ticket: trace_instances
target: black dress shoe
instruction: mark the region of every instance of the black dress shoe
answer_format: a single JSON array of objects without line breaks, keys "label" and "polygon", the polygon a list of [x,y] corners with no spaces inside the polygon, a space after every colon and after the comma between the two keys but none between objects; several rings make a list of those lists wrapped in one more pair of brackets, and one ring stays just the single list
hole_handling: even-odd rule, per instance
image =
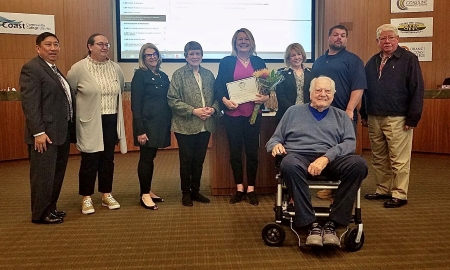
[{"label": "black dress shoe", "polygon": [[192,198],[191,200],[191,195],[188,193],[184,194],[183,193],[182,200],[182,205],[185,206],[192,207],[193,205]]},{"label": "black dress shoe", "polygon": [[63,218],[61,217],[57,217],[51,214],[50,215],[38,220],[33,220],[32,218],[32,223],[39,224],[58,224],[63,222]]},{"label": "black dress shoe", "polygon": [[158,206],[156,204],[152,206],[150,206],[146,205],[141,196],[140,202],[141,206],[145,208],[145,209],[152,210],[158,210]]},{"label": "black dress shoe", "polygon": [[62,217],[63,219],[66,215],[66,212],[64,211],[59,211],[55,210],[51,213],[57,217]]},{"label": "black dress shoe", "polygon": [[196,201],[203,203],[210,203],[210,199],[209,199],[201,194],[197,192],[198,193],[192,193],[191,196],[191,200]]},{"label": "black dress shoe", "polygon": [[384,202],[384,207],[387,208],[397,208],[407,204],[407,200],[404,200],[396,198],[393,198]]},{"label": "black dress shoe", "polygon": [[164,202],[164,199],[160,197],[151,197],[154,203],[155,201],[155,203],[158,202]]},{"label": "black dress shoe", "polygon": [[385,194],[381,194],[374,192],[376,193],[367,193],[364,195],[365,199],[372,200],[387,199],[391,199],[392,197],[391,195]]}]

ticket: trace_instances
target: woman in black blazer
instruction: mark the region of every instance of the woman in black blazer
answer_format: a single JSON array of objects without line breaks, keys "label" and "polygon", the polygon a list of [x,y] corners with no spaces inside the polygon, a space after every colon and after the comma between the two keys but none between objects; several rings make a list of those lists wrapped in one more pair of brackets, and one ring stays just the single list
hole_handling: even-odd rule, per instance
[{"label": "woman in black blazer", "polygon": [[138,176],[140,184],[140,191],[141,195],[140,202],[144,208],[152,210],[157,210],[158,208],[155,202],[163,202],[162,198],[157,196],[151,192],[151,185],[154,166],[153,160],[156,156],[157,148],[164,148],[170,146],[171,140],[171,134],[170,132],[172,113],[167,100],[167,95],[169,87],[169,80],[167,75],[160,70],[161,61],[159,49],[153,43],[147,43],[142,46],[139,56],[139,69],[135,71],[131,84],[131,107],[133,115],[133,123],[134,145],[140,147],[140,157],[138,165]]},{"label": "woman in black blazer", "polygon": [[276,120],[279,122],[286,111],[290,106],[297,104],[310,103],[310,95],[309,91],[310,83],[313,78],[312,71],[304,66],[303,64],[307,59],[306,53],[303,47],[298,43],[293,43],[288,46],[285,52],[284,59],[287,67],[280,70],[285,78],[276,88],[276,93],[278,104],[278,109],[276,115]]},{"label": "woman in black blazer", "polygon": [[[240,202],[246,195],[249,203],[256,206],[259,203],[255,195],[254,190],[257,172],[258,162],[259,135],[261,123],[261,113],[259,113],[253,125],[248,123],[256,103],[262,104],[268,100],[270,96],[257,94],[254,100],[242,104],[238,104],[230,99],[227,90],[226,83],[250,77],[252,76],[254,71],[266,68],[264,61],[256,55],[255,49],[256,47],[254,38],[251,32],[245,28],[241,28],[235,32],[232,38],[232,55],[224,58],[220,61],[218,73],[214,86],[215,96],[224,112],[224,122],[229,144],[230,156],[230,161],[237,190],[236,194],[229,200],[230,204]],[[242,149],[244,146],[246,157],[246,169],[248,186],[246,194],[243,184],[243,174]]]}]

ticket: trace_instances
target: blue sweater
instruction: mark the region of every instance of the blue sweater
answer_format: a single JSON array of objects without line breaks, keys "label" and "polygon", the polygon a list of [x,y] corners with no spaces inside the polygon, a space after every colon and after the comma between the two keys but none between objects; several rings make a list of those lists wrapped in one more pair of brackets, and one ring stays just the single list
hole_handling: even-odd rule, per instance
[{"label": "blue sweater", "polygon": [[352,123],[349,117],[345,112],[334,107],[330,107],[326,116],[319,121],[315,118],[309,109],[310,104],[292,105],[285,113],[277,127],[275,132],[266,145],[267,152],[271,152],[274,146],[280,143],[284,146],[287,152],[293,152],[304,155],[315,156],[326,156],[331,162],[338,157],[354,153],[356,148],[356,140]]}]

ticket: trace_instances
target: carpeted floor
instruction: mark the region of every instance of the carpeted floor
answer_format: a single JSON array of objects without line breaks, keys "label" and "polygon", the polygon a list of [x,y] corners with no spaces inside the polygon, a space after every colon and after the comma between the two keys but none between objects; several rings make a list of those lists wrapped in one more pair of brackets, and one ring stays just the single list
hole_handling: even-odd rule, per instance
[{"label": "carpeted floor", "polygon": [[[210,197],[211,204],[194,203],[194,207],[182,207],[178,173],[178,152],[174,150],[159,151],[156,161],[153,191],[165,199],[157,211],[146,210],[139,205],[139,189],[136,171],[138,152],[116,155],[116,169],[113,195],[121,204],[121,210],[109,210],[101,205],[100,194],[96,193],[93,197],[96,214],[87,216],[80,213],[81,198],[77,193],[80,156],[71,156],[58,207],[67,212],[65,223],[57,225],[38,225],[30,223],[29,182],[28,178],[29,164],[25,160],[0,163],[1,188],[0,193],[0,269],[245,269],[450,269],[450,228],[448,224],[450,209],[450,155],[413,154],[410,188],[408,205],[398,209],[384,209],[381,201],[375,202],[362,199],[362,213],[366,243],[359,252],[350,253],[342,249],[313,249],[297,246],[297,239],[286,226],[286,241],[282,247],[266,247],[261,238],[261,229],[275,218],[273,211],[274,195],[260,196],[260,205],[256,207],[244,202],[234,205],[228,203],[229,197],[213,197],[209,195],[209,169],[205,163],[202,192]],[[374,191],[374,182],[371,175],[363,182],[362,193]],[[369,151],[364,156],[369,162]]]}]

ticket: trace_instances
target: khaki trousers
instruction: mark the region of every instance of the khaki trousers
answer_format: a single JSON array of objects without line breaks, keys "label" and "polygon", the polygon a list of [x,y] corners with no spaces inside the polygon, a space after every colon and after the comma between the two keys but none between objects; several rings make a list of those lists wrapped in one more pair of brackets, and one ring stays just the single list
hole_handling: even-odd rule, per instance
[{"label": "khaki trousers", "polygon": [[377,186],[376,192],[380,194],[390,194],[395,198],[406,200],[407,196],[409,181],[411,153],[412,147],[413,130],[404,131],[405,121],[405,117],[401,116],[373,116],[369,115],[368,120],[368,128],[372,154],[372,165],[374,169]]}]

